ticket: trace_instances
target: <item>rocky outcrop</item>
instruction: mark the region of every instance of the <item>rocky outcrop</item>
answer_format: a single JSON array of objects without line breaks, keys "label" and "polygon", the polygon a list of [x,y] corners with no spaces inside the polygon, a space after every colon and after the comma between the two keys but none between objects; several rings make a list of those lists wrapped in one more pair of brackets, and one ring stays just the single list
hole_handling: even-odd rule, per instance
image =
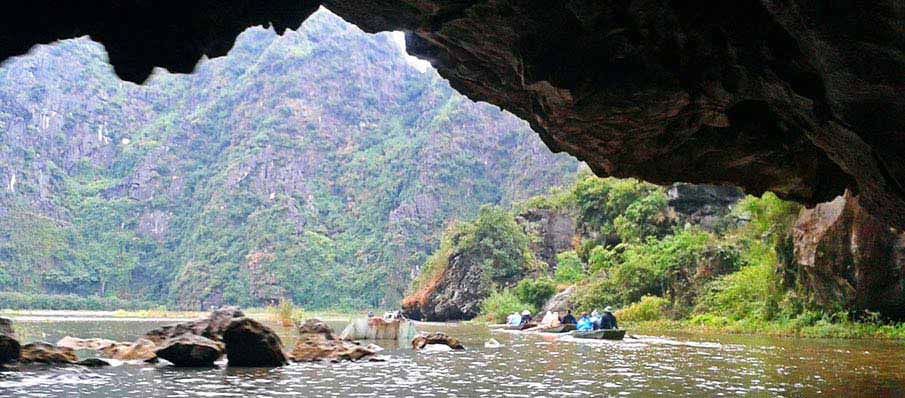
[{"label": "rocky outcrop", "polygon": [[19,362],[24,363],[64,364],[70,364],[78,362],[79,360],[74,351],[70,348],[58,347],[52,344],[44,342],[36,342],[27,344],[21,347]]},{"label": "rocky outcrop", "polygon": [[4,318],[0,318],[0,366],[14,361],[19,358],[21,348],[13,329],[11,320]]},{"label": "rocky outcrop", "polygon": [[552,296],[543,307],[543,312],[556,312],[564,315],[568,311],[574,309],[575,290],[575,286],[570,286],[569,288]]},{"label": "rocky outcrop", "polygon": [[438,277],[421,290],[403,300],[402,309],[405,316],[411,319],[429,321],[468,320],[476,317],[480,310],[480,303],[490,294],[484,281],[483,270],[480,262],[460,253],[453,253],[448,260],[448,265]]},{"label": "rocky outcrop", "polygon": [[905,321],[905,235],[865,211],[858,196],[847,192],[833,201],[803,210],[791,232],[791,255],[786,260],[783,270],[786,283],[803,294],[810,304],[831,312],[842,310],[866,310],[878,312],[889,318]]},{"label": "rocky outcrop", "polygon": [[286,358],[283,352],[283,345],[281,340],[275,332],[261,323],[250,318],[235,318],[223,329],[222,340],[225,345],[229,366],[250,367],[269,367],[286,365]]},{"label": "rocky outcrop", "polygon": [[143,82],[156,64],[178,72],[190,72],[201,56],[224,56],[239,32],[250,25],[271,24],[280,32],[297,27],[321,4],[367,31],[405,30],[409,52],[430,60],[442,76],[468,97],[496,104],[528,121],[553,151],[566,151],[587,162],[599,175],[632,176],[659,183],[683,182],[736,184],[755,194],[767,190],[809,204],[830,200],[850,187],[861,193],[861,206],[888,225],[905,226],[905,101],[900,95],[901,70],[905,69],[905,33],[899,27],[905,11],[896,1],[862,2],[763,1],[729,2],[563,2],[547,3],[496,1],[458,2],[424,1],[371,2],[363,0],[239,2],[202,1],[188,9],[182,3],[112,2],[91,7],[44,0],[29,3],[29,7],[3,14],[0,59],[26,52],[33,45],[87,34],[104,44],[116,72],[125,79]]},{"label": "rocky outcrop", "polygon": [[565,211],[546,209],[528,209],[516,217],[516,221],[524,228],[526,232],[539,238],[532,242],[532,250],[538,258],[555,269],[556,265],[556,254],[571,250],[573,239],[576,234],[576,221],[574,216]]},{"label": "rocky outcrop", "polygon": [[668,205],[671,211],[678,219],[680,225],[686,223],[699,226],[708,231],[714,231],[726,227],[734,227],[738,225],[738,219],[730,223],[726,218],[730,213],[734,205],[744,197],[744,193],[737,187],[677,183],[672,185],[667,191]]},{"label": "rocky outcrop", "polygon": [[319,319],[312,318],[306,320],[299,325],[298,331],[301,336],[312,335],[322,336],[329,341],[334,339],[334,332],[332,328]]},{"label": "rocky outcrop", "polygon": [[435,332],[433,333],[424,333],[420,334],[413,339],[412,344],[413,349],[420,350],[432,345],[441,345],[446,346],[454,350],[464,350],[465,348],[460,341],[441,332]]},{"label": "rocky outcrop", "polygon": [[176,337],[170,338],[161,344],[154,352],[157,357],[168,361],[178,367],[209,367],[214,365],[214,362],[221,358],[223,354],[224,348],[222,343],[197,335],[188,333]]}]

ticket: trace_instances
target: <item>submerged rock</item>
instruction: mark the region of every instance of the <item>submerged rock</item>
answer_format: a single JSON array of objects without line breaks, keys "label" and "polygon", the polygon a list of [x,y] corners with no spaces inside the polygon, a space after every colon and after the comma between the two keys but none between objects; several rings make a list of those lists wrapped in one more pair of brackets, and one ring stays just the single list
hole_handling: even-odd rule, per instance
[{"label": "submerged rock", "polygon": [[112,365],[108,362],[98,358],[89,358],[80,361],[76,363],[78,365],[95,368],[102,367],[107,367]]},{"label": "submerged rock", "polygon": [[179,367],[208,367],[213,366],[214,362],[222,357],[224,348],[221,343],[202,336],[187,333],[167,340],[156,349],[154,353],[160,358],[168,361]]},{"label": "submerged rock", "polygon": [[432,345],[444,345],[455,350],[464,350],[465,348],[458,340],[447,335],[441,332],[436,332],[432,333],[423,333],[417,336],[412,342],[413,349],[420,350]]},{"label": "submerged rock", "polygon": [[283,343],[275,332],[261,323],[250,318],[238,318],[232,320],[223,330],[222,340],[226,347],[226,353],[230,366],[263,367],[281,366],[286,364],[286,357],[283,351]]},{"label": "submerged rock", "polygon": [[74,350],[99,350],[104,347],[118,343],[112,340],[98,338],[82,339],[69,336],[65,336],[56,343],[56,347],[70,348]]},{"label": "submerged rock", "polygon": [[73,349],[62,347],[58,347],[52,344],[44,342],[37,342],[27,344],[21,347],[19,362],[24,363],[68,364],[75,363],[79,361]]},{"label": "submerged rock", "polygon": [[140,338],[135,343],[115,343],[101,348],[99,351],[103,357],[126,361],[142,360],[143,361],[155,361],[157,356],[154,351],[158,348],[155,343],[144,338]]},{"label": "submerged rock", "polygon": [[0,318],[0,366],[15,361],[19,358],[21,348],[19,343],[16,339],[16,335],[12,328],[12,321],[6,318]]}]

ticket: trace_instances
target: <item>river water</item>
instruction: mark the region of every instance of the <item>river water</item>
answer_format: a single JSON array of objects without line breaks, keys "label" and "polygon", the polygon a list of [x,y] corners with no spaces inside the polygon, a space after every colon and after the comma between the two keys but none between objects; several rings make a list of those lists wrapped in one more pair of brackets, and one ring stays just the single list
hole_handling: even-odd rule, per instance
[{"label": "river water", "polygon": [[[431,325],[418,325],[422,331],[441,330],[462,340],[468,348],[465,352],[425,353],[383,342],[386,363],[296,364],[274,369],[241,368],[179,369],[162,365],[121,365],[98,369],[76,367],[40,367],[0,372],[0,397],[608,397],[726,397],[730,396],[785,397],[837,396],[854,397],[905,397],[905,344],[896,342],[771,338],[732,336],[637,336],[621,342],[577,341],[559,336],[496,331],[477,325]],[[99,337],[130,341],[149,330],[175,320],[118,319],[98,317],[16,317],[13,320],[22,341],[42,340],[54,342],[66,335],[85,338]],[[295,340],[290,329],[276,326],[289,350]],[[483,343],[493,337],[503,345],[499,348],[485,348]],[[81,358],[90,356],[91,352],[79,352]],[[335,328],[342,329],[342,323],[332,323]]]}]

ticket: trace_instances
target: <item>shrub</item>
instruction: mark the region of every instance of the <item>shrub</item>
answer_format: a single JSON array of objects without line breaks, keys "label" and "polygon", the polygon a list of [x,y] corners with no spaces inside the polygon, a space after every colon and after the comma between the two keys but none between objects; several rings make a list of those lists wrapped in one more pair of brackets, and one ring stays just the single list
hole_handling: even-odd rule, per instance
[{"label": "shrub", "polygon": [[593,275],[601,271],[601,270],[608,271],[618,265],[621,260],[618,253],[613,249],[609,249],[603,246],[596,246],[590,251],[588,265],[589,263],[589,273]]},{"label": "shrub", "polygon": [[549,298],[553,296],[556,292],[556,284],[551,280],[547,278],[543,278],[535,280],[524,279],[515,286],[515,294],[521,302],[530,304],[537,308],[542,308]]},{"label": "shrub", "polygon": [[513,293],[508,289],[501,292],[494,292],[481,303],[481,317],[489,322],[498,323],[505,323],[507,316],[515,312],[520,313],[525,310],[535,313],[535,308],[531,305],[523,302]]},{"label": "shrub", "polygon": [[641,300],[619,311],[615,314],[619,320],[632,322],[649,321],[653,321],[661,319],[665,317],[670,303],[667,299],[655,296],[643,296]]},{"label": "shrub", "polygon": [[560,252],[556,257],[557,261],[557,267],[554,276],[555,281],[561,283],[575,283],[584,279],[586,275],[584,269],[584,267],[575,251]]}]

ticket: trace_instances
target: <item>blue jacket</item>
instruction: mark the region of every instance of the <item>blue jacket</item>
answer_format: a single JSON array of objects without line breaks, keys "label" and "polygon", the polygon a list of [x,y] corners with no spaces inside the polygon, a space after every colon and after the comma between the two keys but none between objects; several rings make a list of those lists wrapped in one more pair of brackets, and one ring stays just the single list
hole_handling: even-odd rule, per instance
[{"label": "blue jacket", "polygon": [[590,319],[586,316],[579,318],[576,328],[579,331],[589,331],[593,330],[593,324]]}]

